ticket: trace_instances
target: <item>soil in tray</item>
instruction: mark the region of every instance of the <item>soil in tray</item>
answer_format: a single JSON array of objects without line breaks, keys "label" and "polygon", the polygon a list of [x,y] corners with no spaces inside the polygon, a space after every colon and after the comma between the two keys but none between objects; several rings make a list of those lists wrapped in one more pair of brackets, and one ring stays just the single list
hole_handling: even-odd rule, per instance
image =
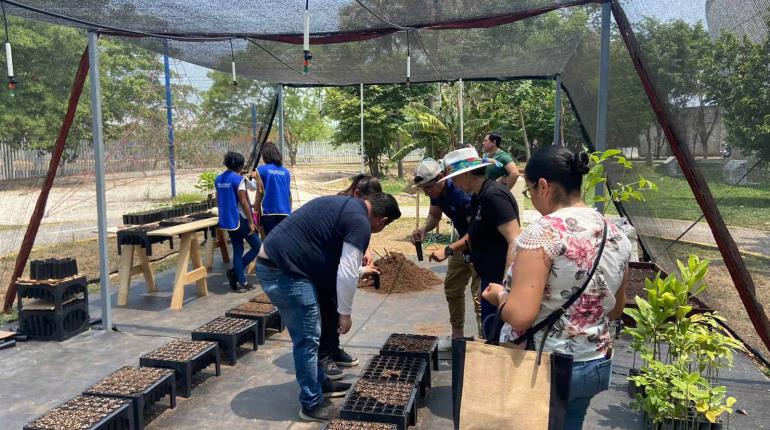
[{"label": "soil in tray", "polygon": [[87,390],[88,392],[121,396],[135,396],[141,394],[151,386],[168,375],[173,375],[174,371],[170,369],[146,367],[134,367],[126,366],[111,374],[98,383]]},{"label": "soil in tray", "polygon": [[424,290],[436,285],[442,284],[442,279],[430,270],[425,268],[420,267],[400,253],[391,251],[388,255],[377,260],[374,264],[380,273],[380,289],[375,289],[369,286],[372,282],[363,282],[359,284],[359,288],[366,288],[381,294],[401,293]]},{"label": "soil in tray", "polygon": [[248,315],[253,316],[257,316],[266,315],[274,311],[277,308],[273,305],[268,303],[259,303],[250,301],[230,310],[228,312],[236,314]]},{"label": "soil in tray", "polygon": [[433,347],[437,339],[435,336],[428,336],[408,334],[392,334],[383,346],[382,350],[408,352],[432,352]]},{"label": "soil in tray", "polygon": [[154,351],[143,356],[143,358],[177,362],[185,362],[190,360],[205,350],[216,344],[216,342],[206,341],[195,341],[191,340],[177,339],[159,348]]},{"label": "soil in tray", "polygon": [[266,293],[262,292],[258,294],[253,298],[249,300],[250,302],[257,303],[271,304],[273,302],[271,302],[269,297]]},{"label": "soil in tray", "polygon": [[130,402],[129,400],[111,397],[80,395],[62,405],[51,410],[43,416],[27,424],[28,428],[58,430],[73,430],[88,429],[92,427],[100,421],[126,404]]},{"label": "soil in tray", "polygon": [[411,397],[414,387],[412,384],[359,380],[353,388],[355,395],[359,397],[367,398],[386,405],[403,407],[407,405]]},{"label": "soil in tray", "polygon": [[336,418],[330,421],[324,429],[325,430],[392,430],[396,428],[396,426],[392,424],[347,420]]},{"label": "soil in tray", "polygon": [[234,334],[254,324],[254,321],[239,318],[225,317],[217,317],[217,318],[194,330],[192,332],[223,334]]}]

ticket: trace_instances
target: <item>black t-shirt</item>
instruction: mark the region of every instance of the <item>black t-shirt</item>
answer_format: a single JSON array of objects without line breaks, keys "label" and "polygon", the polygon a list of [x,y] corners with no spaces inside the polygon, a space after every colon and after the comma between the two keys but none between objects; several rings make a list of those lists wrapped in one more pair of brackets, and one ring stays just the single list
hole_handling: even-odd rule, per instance
[{"label": "black t-shirt", "polygon": [[346,196],[326,196],[314,199],[305,204],[276,226],[265,239],[264,248],[271,260],[283,270],[293,275],[311,280],[317,287],[325,285],[336,286],[336,276],[344,241],[364,252],[368,247],[371,235],[371,226],[364,200]]},{"label": "black t-shirt", "polygon": [[486,179],[479,193],[473,196],[472,201],[475,214],[471,219],[469,230],[469,244],[471,252],[471,259],[477,272],[481,277],[502,279],[507,255],[508,243],[503,235],[499,232],[498,227],[510,221],[519,219],[519,211],[516,201],[507,187],[491,179]]}]

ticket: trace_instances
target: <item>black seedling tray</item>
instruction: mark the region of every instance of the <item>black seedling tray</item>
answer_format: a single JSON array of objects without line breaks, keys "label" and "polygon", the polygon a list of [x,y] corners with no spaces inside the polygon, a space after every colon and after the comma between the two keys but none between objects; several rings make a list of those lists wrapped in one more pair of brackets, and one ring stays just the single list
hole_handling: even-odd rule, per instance
[{"label": "black seedling tray", "polygon": [[68,411],[82,410],[84,405],[78,405],[79,401],[85,398],[92,400],[100,398],[107,398],[104,396],[78,396],[49,411],[44,415],[34,420],[23,427],[23,430],[134,430],[135,426],[133,408],[132,403],[128,400],[123,400],[123,403],[101,419],[86,429],[79,427],[64,428],[60,427],[55,428],[38,422],[53,414],[61,414],[68,415]]},{"label": "black seedling tray", "polygon": [[385,356],[377,355],[372,358],[366,367],[359,376],[362,379],[386,382],[397,382],[408,383],[419,388],[420,398],[425,398],[428,390],[431,388],[431,381],[427,372],[428,362],[422,359],[409,357],[393,356]]},{"label": "black seedling tray", "polygon": [[203,202],[182,204],[167,208],[162,208],[132,213],[123,215],[123,225],[140,225],[153,223],[172,218],[176,218],[207,211],[214,205],[208,200]]},{"label": "black seedling tray", "polygon": [[85,331],[89,328],[90,319],[87,300],[77,300],[64,305],[61,311],[51,310],[21,310],[19,313],[19,322],[20,332],[27,336],[31,340],[46,340],[63,341]]},{"label": "black seedling tray", "polygon": [[88,298],[87,279],[84,275],[80,277],[59,281],[52,280],[42,281],[21,281],[17,283],[17,289],[18,307],[20,311],[24,309],[24,303],[28,300],[35,300],[50,303],[56,311],[62,311],[66,302],[81,295],[87,303]]},{"label": "black seedling tray", "polygon": [[[399,356],[416,358],[425,360],[427,363],[431,363],[433,370],[438,370],[438,337],[432,336],[393,333],[380,350],[380,355],[387,356]],[[419,340],[432,341],[432,345],[423,351],[407,351],[400,347],[389,345],[390,341],[397,341],[397,339],[415,339]],[[427,379],[431,380],[431,366],[426,366]]]},{"label": "black seedling tray", "polygon": [[339,418],[334,418],[327,423],[321,430],[334,430],[337,424],[344,424],[346,430],[397,430],[397,426],[395,424],[377,423],[363,421],[347,420]]},{"label": "black seedling tray", "polygon": [[192,377],[196,374],[210,365],[215,363],[215,372],[216,376],[221,376],[221,365],[219,348],[217,342],[210,342],[210,346],[190,359],[185,361],[164,360],[151,358],[144,356],[140,357],[140,366],[167,368],[175,371],[175,376],[177,389],[181,391],[180,396],[187,398],[191,396],[192,386]]},{"label": "black seedling tray", "polygon": [[409,399],[406,404],[402,406],[388,405],[380,402],[370,397],[361,396],[356,393],[355,386],[349,390],[344,400],[343,405],[340,410],[340,417],[344,419],[362,421],[394,424],[398,430],[406,430],[409,425],[415,425],[417,418],[417,406],[416,402],[417,390],[413,386]]},{"label": "black seedling tray", "polygon": [[[213,341],[217,342],[221,351],[227,356],[228,363],[233,366],[237,364],[237,351],[240,346],[250,341],[252,342],[254,351],[257,351],[259,340],[259,322],[250,320],[250,324],[240,329],[234,333],[217,333],[205,331],[201,328],[194,330],[191,334],[192,340]],[[242,320],[248,320],[243,318],[238,318]]]},{"label": "black seedling tray", "polygon": [[169,394],[170,409],[176,408],[176,383],[173,370],[168,369],[169,373],[159,379],[140,393],[129,393],[125,394],[105,393],[99,391],[98,388],[92,387],[86,390],[83,395],[93,395],[128,399],[132,401],[134,428],[140,430],[144,430],[144,411],[149,408],[158,401]]},{"label": "black seedling tray", "polygon": [[249,302],[258,303],[268,304],[272,304],[272,303],[269,297],[265,292],[261,292],[256,295],[256,296],[249,300]]},{"label": "black seedling tray", "polygon": [[173,250],[173,237],[167,236],[150,236],[146,233],[159,228],[159,225],[152,225],[150,226],[141,226],[118,230],[117,235],[117,240],[118,254],[121,255],[122,251],[121,247],[124,245],[138,245],[144,248],[147,256],[152,256],[152,245],[156,243],[161,243],[166,241],[170,241],[170,246]]},{"label": "black seedling tray", "polygon": [[34,260],[30,262],[30,278],[35,280],[64,279],[77,275],[78,271],[76,259],[72,258],[57,259],[51,258],[52,259],[38,260]]},{"label": "black seedling tray", "polygon": [[253,320],[258,322],[258,345],[264,345],[267,335],[267,331],[270,330],[277,332],[282,332],[285,327],[278,311],[274,306],[270,312],[262,313],[250,312],[241,308],[249,303],[247,303],[229,310],[224,316],[230,317]]}]

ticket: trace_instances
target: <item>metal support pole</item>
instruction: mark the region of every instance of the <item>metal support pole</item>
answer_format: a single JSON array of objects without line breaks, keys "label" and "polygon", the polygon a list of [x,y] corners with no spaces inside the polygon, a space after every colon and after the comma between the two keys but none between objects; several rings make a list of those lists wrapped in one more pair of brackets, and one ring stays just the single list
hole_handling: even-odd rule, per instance
[{"label": "metal support pole", "polygon": [[555,105],[554,128],[554,132],[553,145],[560,145],[561,141],[560,130],[562,118],[561,113],[561,76],[557,75],[555,79]]},{"label": "metal support pole", "polygon": [[112,327],[111,304],[107,236],[107,228],[104,153],[104,146],[102,128],[102,115],[99,58],[97,34],[89,30],[88,35],[89,60],[91,75],[91,98],[92,128],[95,164],[97,213],[99,259],[100,277],[100,293],[102,313],[102,326],[105,331],[110,331]]},{"label": "metal support pole", "polygon": [[253,145],[252,151],[256,151],[257,145],[258,145],[257,138],[257,117],[256,106],[253,102],[251,105],[251,115],[252,137],[252,147]]},{"label": "metal support pole", "polygon": [[[611,16],[611,1],[604,0],[602,6],[602,25],[599,77],[597,120],[596,133],[596,151],[603,151],[607,149],[607,126],[608,104],[608,89],[609,75]],[[596,184],[595,193],[596,197],[605,195],[605,183]],[[596,202],[596,209],[603,213],[605,204],[602,202]]]},{"label": "metal support pole", "polygon": [[460,147],[464,146],[464,84],[462,79],[459,79],[459,95],[458,102],[459,106],[460,138]]},{"label": "metal support pole", "polygon": [[365,171],[365,163],[364,140],[364,84],[360,82],[360,141],[361,163],[361,173],[363,174]]},{"label": "metal support pole", "polygon": [[175,140],[174,135],[172,104],[171,80],[168,39],[163,39],[164,55],[165,92],[167,117],[168,137],[169,162],[170,176],[171,196],[172,198],[176,197],[175,172],[175,149],[174,144]]},{"label": "metal support pole", "polygon": [[279,147],[282,154],[286,152],[284,147],[285,143],[284,108],[284,88],[282,84],[278,88],[279,112]]}]

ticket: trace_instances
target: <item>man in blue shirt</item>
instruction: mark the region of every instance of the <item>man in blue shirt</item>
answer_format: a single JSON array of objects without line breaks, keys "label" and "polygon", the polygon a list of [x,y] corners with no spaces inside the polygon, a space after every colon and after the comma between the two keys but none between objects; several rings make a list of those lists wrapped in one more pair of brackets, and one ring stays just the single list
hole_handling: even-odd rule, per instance
[{"label": "man in blue shirt", "polygon": [[[260,243],[246,188],[255,189],[256,187],[251,178],[248,180],[239,174],[245,163],[243,155],[236,152],[228,152],[224,158],[224,164],[228,169],[216,177],[215,184],[218,208],[219,228],[228,231],[231,240],[233,251],[233,267],[226,272],[231,289],[238,292],[245,292],[254,288],[246,281],[244,269],[247,265],[256,258]],[[244,241],[248,242],[250,249],[248,253],[244,255]]]},{"label": "man in blue shirt", "polygon": [[265,192],[261,198],[261,212],[260,223],[264,230],[264,234],[268,235],[276,225],[285,219],[291,212],[291,193],[290,189],[291,179],[291,174],[282,164],[283,159],[281,153],[274,143],[266,142],[262,149],[262,157],[264,164],[257,168]]},{"label": "man in blue shirt", "polygon": [[[471,211],[471,196],[456,187],[450,179],[438,182],[444,175],[442,166],[435,160],[426,157],[417,167],[414,178],[415,184],[430,197],[431,204],[427,218],[424,226],[414,231],[412,237],[412,242],[423,241],[427,232],[434,230],[439,224],[443,213],[449,217],[460,238],[467,233]],[[481,329],[480,319],[480,303],[478,297],[479,284],[480,280],[470,263],[465,261],[461,252],[453,252],[465,247],[458,241],[436,252],[442,259],[449,257],[447,270],[444,282],[445,292],[449,310],[453,338],[464,337],[465,300],[465,289],[471,279],[471,293],[475,306],[479,334]],[[451,347],[451,338],[441,338],[439,344],[440,349],[447,350]]]},{"label": "man in blue shirt", "polygon": [[345,335],[350,329],[353,298],[360,274],[376,272],[372,267],[362,268],[363,255],[369,244],[371,234],[382,231],[388,224],[402,216],[394,196],[376,192],[362,199],[345,196],[326,196],[311,200],[275,227],[266,238],[258,257],[257,276],[263,289],[277,308],[289,331],[292,341],[296,378],[300,388],[300,417],[305,420],[322,421],[330,419],[333,414],[330,403],[325,397],[342,397],[351,385],[330,380],[325,377],[318,357],[319,339],[321,330],[320,313],[317,296],[334,294],[337,298],[337,309],[340,314],[338,332]]}]

